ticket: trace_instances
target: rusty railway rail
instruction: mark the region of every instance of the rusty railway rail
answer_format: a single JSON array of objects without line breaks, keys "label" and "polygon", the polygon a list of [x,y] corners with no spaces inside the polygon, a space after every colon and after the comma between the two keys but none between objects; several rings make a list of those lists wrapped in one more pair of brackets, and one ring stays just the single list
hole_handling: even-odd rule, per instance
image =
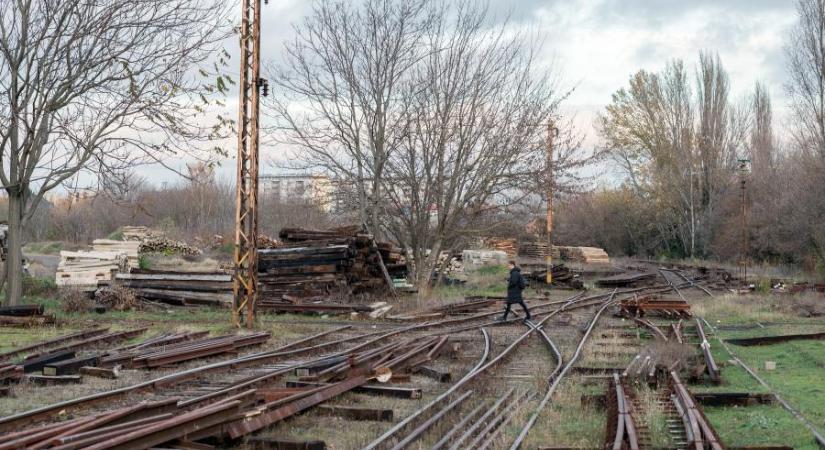
[{"label": "rusty railway rail", "polygon": [[626,392],[621,378],[618,373],[614,373],[608,391],[608,413],[607,430],[604,448],[615,450],[637,450],[640,448],[639,439],[636,426],[635,421],[631,412],[631,400]]}]

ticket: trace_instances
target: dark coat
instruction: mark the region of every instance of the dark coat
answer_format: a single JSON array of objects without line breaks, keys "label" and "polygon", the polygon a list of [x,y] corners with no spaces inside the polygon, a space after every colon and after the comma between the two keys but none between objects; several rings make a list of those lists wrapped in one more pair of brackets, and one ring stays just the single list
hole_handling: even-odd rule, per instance
[{"label": "dark coat", "polygon": [[520,268],[516,267],[510,270],[510,272],[507,289],[507,303],[515,303],[523,301],[522,292],[524,283]]}]

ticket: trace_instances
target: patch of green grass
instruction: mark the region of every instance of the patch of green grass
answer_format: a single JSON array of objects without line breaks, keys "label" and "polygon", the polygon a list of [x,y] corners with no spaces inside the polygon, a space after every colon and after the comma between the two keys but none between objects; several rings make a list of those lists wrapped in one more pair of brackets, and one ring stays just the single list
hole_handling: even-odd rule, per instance
[{"label": "patch of green grass", "polygon": [[34,296],[32,297],[53,295],[57,290],[56,284],[53,278],[42,278],[25,276],[23,280],[23,295],[26,296]]},{"label": "patch of green grass", "polygon": [[59,241],[47,241],[43,242],[35,242],[27,244],[23,249],[24,253],[29,254],[36,254],[49,255],[58,254],[64,247],[64,243]]},{"label": "patch of green grass", "polygon": [[124,236],[124,234],[121,228],[118,228],[117,230],[111,233],[107,236],[107,239],[112,240],[119,240],[117,241],[123,240]]},{"label": "patch of green grass", "polygon": [[483,266],[476,270],[475,272],[482,276],[501,275],[506,275],[509,271],[508,267],[504,265],[490,265],[488,266]]},{"label": "patch of green grass", "polygon": [[144,255],[140,255],[138,261],[139,268],[142,270],[148,270],[151,266],[150,259],[148,256]]},{"label": "patch of green grass", "polygon": [[810,432],[789,413],[777,405],[761,405],[744,407],[704,407],[704,413],[719,433],[722,440],[727,446],[789,446],[797,450],[808,449],[812,450],[817,448]]}]

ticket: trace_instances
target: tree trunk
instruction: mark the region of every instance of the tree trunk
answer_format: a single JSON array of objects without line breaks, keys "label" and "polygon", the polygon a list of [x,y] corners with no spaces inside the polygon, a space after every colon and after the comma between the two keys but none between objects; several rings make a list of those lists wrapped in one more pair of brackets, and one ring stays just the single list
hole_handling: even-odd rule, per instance
[{"label": "tree trunk", "polygon": [[8,202],[8,218],[9,226],[7,243],[8,247],[8,251],[6,265],[7,269],[6,271],[8,286],[6,293],[6,305],[11,306],[22,304],[23,276],[22,253],[23,228],[22,221],[24,200],[22,195],[10,192]]}]

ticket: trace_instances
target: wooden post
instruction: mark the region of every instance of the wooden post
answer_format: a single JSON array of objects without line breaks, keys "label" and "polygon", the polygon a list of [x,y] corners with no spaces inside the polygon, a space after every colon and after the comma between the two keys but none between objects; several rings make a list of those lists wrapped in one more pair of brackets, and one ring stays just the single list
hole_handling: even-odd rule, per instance
[{"label": "wooden post", "polygon": [[546,169],[546,235],[547,243],[546,266],[546,282],[548,286],[552,283],[552,230],[553,226],[552,217],[553,195],[554,191],[553,162],[553,145],[557,130],[552,122],[547,123],[547,139],[546,162],[545,171]]}]

